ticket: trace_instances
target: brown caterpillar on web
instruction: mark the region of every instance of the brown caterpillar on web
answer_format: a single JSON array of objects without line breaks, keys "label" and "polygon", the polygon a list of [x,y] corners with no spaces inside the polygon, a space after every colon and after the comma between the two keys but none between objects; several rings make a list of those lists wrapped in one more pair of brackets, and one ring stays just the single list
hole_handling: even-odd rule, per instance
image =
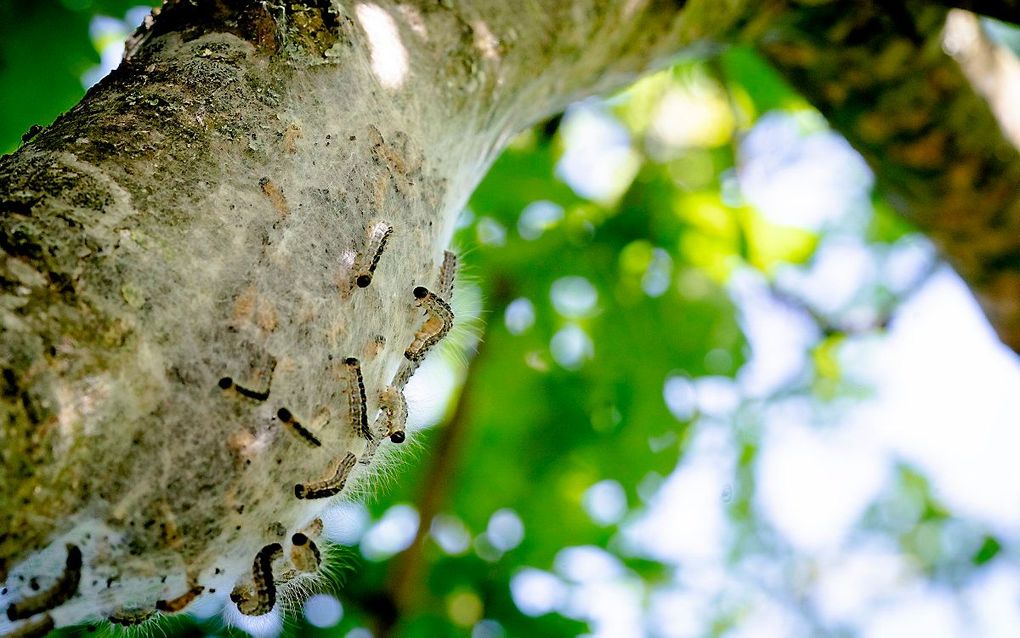
[{"label": "brown caterpillar on web", "polygon": [[217,384],[219,388],[225,392],[232,391],[246,398],[261,402],[265,401],[269,398],[271,389],[273,375],[276,367],[276,361],[273,360],[269,370],[269,380],[264,391],[254,390],[237,384],[232,377],[227,376],[220,378]]},{"label": "brown caterpillar on web", "polygon": [[321,447],[321,441],[310,431],[294,418],[291,412],[285,408],[280,408],[277,413],[278,419],[286,426],[305,442],[314,447]]},{"label": "brown caterpillar on web", "polygon": [[391,225],[383,220],[369,226],[368,233],[368,240],[365,251],[359,255],[355,281],[358,287],[365,288],[370,285],[374,274],[393,229]]},{"label": "brown caterpillar on web", "polygon": [[154,616],[156,612],[155,609],[141,608],[129,608],[127,609],[121,609],[114,612],[107,617],[108,621],[114,624],[122,626],[132,626],[142,624]]},{"label": "brown caterpillar on web", "polygon": [[417,286],[412,291],[418,305],[424,309],[427,316],[426,320],[416,333],[414,339],[405,351],[405,358],[414,362],[419,362],[424,359],[429,350],[446,336],[453,327],[454,318],[452,310],[447,302],[423,286]]},{"label": "brown caterpillar on web", "polygon": [[81,576],[82,564],[82,554],[79,548],[72,544],[68,544],[64,570],[51,586],[37,593],[12,603],[7,609],[6,614],[9,620],[14,621],[28,618],[36,614],[54,609],[71,599],[77,592]]},{"label": "brown caterpillar on web", "polygon": [[385,437],[394,443],[402,443],[406,438],[406,427],[408,412],[407,401],[402,389],[395,386],[389,386],[380,393],[379,400],[381,411],[374,427],[376,436],[366,447],[359,461],[363,465],[371,464],[381,440]]},{"label": "brown caterpillar on web", "polygon": [[158,600],[155,605],[156,610],[167,613],[176,613],[182,611],[204,591],[204,586],[193,584],[186,592],[174,598],[165,600]]},{"label": "brown caterpillar on web", "polygon": [[350,357],[343,361],[348,370],[349,400],[349,409],[351,422],[356,431],[362,438],[371,441],[373,437],[368,424],[367,399],[364,381],[359,360],[354,357]]},{"label": "brown caterpillar on web", "polygon": [[276,601],[276,585],[274,579],[272,565],[275,560],[283,555],[283,547],[278,543],[273,543],[263,547],[255,557],[252,570],[252,590],[242,586],[236,587],[229,597],[237,606],[241,613],[250,616],[260,616],[270,612],[275,605]]},{"label": "brown caterpillar on web", "polygon": [[314,499],[327,498],[338,494],[344,487],[357,460],[356,456],[349,451],[345,456],[336,458],[333,463],[333,468],[330,476],[323,480],[305,484],[296,484],[294,490],[297,499]]},{"label": "brown caterpillar on web", "polygon": [[292,546],[290,556],[291,562],[298,571],[308,573],[318,571],[321,561],[321,553],[314,541],[301,531],[293,535],[291,539]]},{"label": "brown caterpillar on web", "polygon": [[24,623],[9,633],[5,635],[5,638],[41,638],[49,634],[55,627],[54,620],[50,614],[46,614],[37,619],[29,620]]},{"label": "brown caterpillar on web", "polygon": [[440,268],[439,279],[436,291],[439,296],[449,304],[451,300],[458,268],[458,259],[455,253],[449,250],[444,250],[444,256],[442,264]]}]

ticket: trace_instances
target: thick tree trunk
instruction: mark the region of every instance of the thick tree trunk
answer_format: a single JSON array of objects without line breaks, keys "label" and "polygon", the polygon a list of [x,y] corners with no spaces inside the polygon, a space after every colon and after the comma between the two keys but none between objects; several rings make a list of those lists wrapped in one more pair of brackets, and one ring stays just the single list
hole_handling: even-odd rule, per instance
[{"label": "thick tree trunk", "polygon": [[[349,470],[348,488],[370,476],[369,457],[390,416],[418,346],[442,334],[442,302],[414,288],[445,292],[439,267],[458,212],[488,165],[515,131],[580,97],[618,86],[678,51],[752,37],[868,156],[895,203],[930,233],[975,287],[1007,342],[1020,322],[1020,294],[1012,284],[990,284],[994,269],[1015,267],[1016,233],[985,233],[990,227],[1011,230],[1016,211],[1016,156],[981,103],[934,41],[942,11],[883,12],[883,3],[752,3],[745,0],[650,0],[293,2],[177,0],[129,43],[126,62],[67,114],[0,165],[0,574],[16,617],[63,625],[131,610],[180,610],[196,596],[234,596],[252,613],[273,602],[272,588],[259,587],[267,573],[280,584],[305,565],[298,536],[331,499],[308,498],[333,491]],[[31,577],[46,587],[64,570],[48,602],[32,599]],[[370,285],[357,286],[384,242]],[[371,432],[361,426],[362,392]]]},{"label": "thick tree trunk", "polygon": [[[194,5],[184,0],[166,5],[153,24],[130,41],[125,63],[72,110],[15,154],[0,160],[0,295],[2,386],[0,406],[0,582],[8,575],[7,601],[30,597],[29,578],[51,583],[74,552],[81,552],[81,572],[66,603],[39,605],[59,626],[130,610],[181,609],[194,593],[235,596],[260,613],[273,597],[248,581],[268,564],[279,585],[300,561],[291,556],[291,535],[308,525],[330,500],[311,498],[335,490],[302,484],[346,475],[347,458],[369,460],[371,445],[359,421],[363,393],[372,424],[385,391],[397,396],[410,368],[405,354],[425,318],[413,288],[441,289],[439,267],[457,213],[490,162],[516,130],[584,95],[619,86],[677,49],[728,37],[741,3],[692,2],[686,9],[668,2],[360,2],[356,3],[221,1]],[[382,237],[383,222],[392,226],[369,287],[356,286]],[[372,471],[358,462],[346,489]],[[284,544],[284,558],[274,560],[274,541]],[[360,359],[361,389],[349,357]]]}]

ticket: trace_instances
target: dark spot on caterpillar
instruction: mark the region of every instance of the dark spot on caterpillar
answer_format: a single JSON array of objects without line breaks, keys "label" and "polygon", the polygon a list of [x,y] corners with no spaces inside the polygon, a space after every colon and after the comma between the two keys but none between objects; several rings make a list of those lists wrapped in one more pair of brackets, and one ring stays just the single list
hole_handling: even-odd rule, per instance
[{"label": "dark spot on caterpillar", "polygon": [[62,604],[74,596],[77,592],[80,580],[82,564],[82,555],[80,550],[76,545],[68,544],[67,548],[68,554],[63,572],[49,588],[10,605],[7,610],[7,618],[12,621],[27,618],[41,612],[50,610]]},{"label": "dark spot on caterpillar", "polygon": [[352,453],[348,452],[345,456],[334,461],[335,466],[330,477],[324,480],[306,484],[296,484],[294,490],[295,496],[300,499],[312,499],[327,498],[339,493],[343,488],[358,458]]},{"label": "dark spot on caterpillar", "polygon": [[398,444],[404,442],[406,437],[404,431],[398,431],[390,434],[390,440],[394,443]]}]

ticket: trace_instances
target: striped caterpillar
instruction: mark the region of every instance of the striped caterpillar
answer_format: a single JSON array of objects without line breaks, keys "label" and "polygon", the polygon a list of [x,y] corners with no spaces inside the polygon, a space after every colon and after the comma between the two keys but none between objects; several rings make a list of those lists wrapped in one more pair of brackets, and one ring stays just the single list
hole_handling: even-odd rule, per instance
[{"label": "striped caterpillar", "polygon": [[13,621],[28,618],[38,613],[50,610],[64,603],[74,596],[77,592],[81,575],[82,563],[82,553],[76,545],[68,544],[64,571],[50,587],[9,606],[6,613],[9,620]]},{"label": "striped caterpillar", "polygon": [[55,627],[54,620],[50,614],[46,614],[38,619],[26,622],[18,628],[7,634],[5,638],[41,638],[51,632]]},{"label": "striped caterpillar", "polygon": [[[355,281],[358,287],[365,288],[370,285],[375,271],[393,229],[390,224],[384,221],[380,221],[371,226],[369,232],[369,239],[366,252],[360,256],[361,265],[358,270]],[[372,254],[371,260],[366,264],[365,255]]]},{"label": "striped caterpillar", "polygon": [[331,476],[323,480],[306,484],[297,484],[294,489],[295,495],[298,499],[314,499],[327,498],[339,493],[343,488],[357,460],[355,455],[349,452],[343,457],[339,457],[333,462],[334,468]]},{"label": "striped caterpillar", "polygon": [[256,556],[253,564],[252,579],[255,594],[250,596],[244,587],[237,587],[230,595],[231,600],[237,605],[240,612],[250,616],[261,616],[272,610],[276,601],[276,587],[273,574],[272,563],[283,554],[283,547],[278,543],[273,543],[263,547]]},{"label": "striped caterpillar", "polygon": [[372,441],[372,435],[368,425],[367,414],[367,397],[362,373],[359,360],[353,357],[349,357],[344,362],[350,372],[349,403],[351,420],[358,434],[367,440]]},{"label": "striped caterpillar", "polygon": [[278,419],[287,426],[301,438],[305,442],[314,447],[321,447],[321,441],[310,431],[294,418],[291,412],[285,408],[280,408],[277,413]]},{"label": "striped caterpillar", "polygon": [[156,602],[156,610],[168,613],[176,613],[181,611],[187,607],[192,601],[204,591],[204,586],[195,584],[183,594],[175,598],[166,600],[160,600]]}]

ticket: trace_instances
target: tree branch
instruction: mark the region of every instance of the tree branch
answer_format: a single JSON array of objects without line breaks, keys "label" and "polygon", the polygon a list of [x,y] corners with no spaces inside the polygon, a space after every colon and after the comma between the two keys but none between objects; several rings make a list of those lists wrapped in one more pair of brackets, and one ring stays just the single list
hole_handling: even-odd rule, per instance
[{"label": "tree branch", "polygon": [[942,33],[946,12],[922,2],[907,2],[909,22],[891,17],[885,2],[843,0],[797,10],[778,19],[759,45],[775,65],[863,155],[875,172],[878,187],[893,207],[924,231],[969,285],[1004,344],[1020,352],[1020,189],[1020,157],[983,98],[975,91],[955,61],[943,52]]}]

